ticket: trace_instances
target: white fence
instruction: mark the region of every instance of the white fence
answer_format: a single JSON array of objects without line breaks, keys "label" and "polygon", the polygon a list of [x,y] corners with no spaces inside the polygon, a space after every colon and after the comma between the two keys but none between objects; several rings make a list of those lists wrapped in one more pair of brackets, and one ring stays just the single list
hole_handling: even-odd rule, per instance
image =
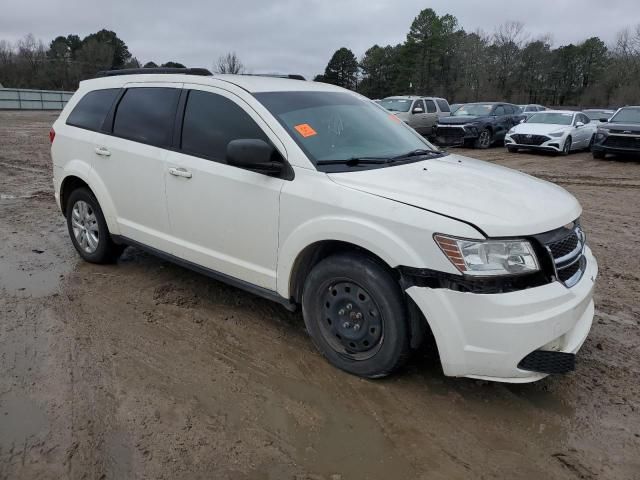
[{"label": "white fence", "polygon": [[74,92],[43,90],[17,89],[9,88],[0,88],[0,110],[5,109],[30,110],[61,110],[72,96]]}]

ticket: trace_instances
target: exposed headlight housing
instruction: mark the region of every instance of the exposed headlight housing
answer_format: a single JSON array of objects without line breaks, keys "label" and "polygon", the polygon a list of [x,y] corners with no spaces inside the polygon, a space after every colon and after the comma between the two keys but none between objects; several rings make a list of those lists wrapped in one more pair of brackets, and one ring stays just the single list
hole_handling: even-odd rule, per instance
[{"label": "exposed headlight housing", "polygon": [[548,134],[550,135],[548,136],[553,137],[557,137],[555,138],[561,137],[566,133],[564,132],[553,132]]},{"label": "exposed headlight housing", "polygon": [[515,275],[535,272],[539,270],[539,264],[532,246],[527,240],[479,240],[463,239],[436,234],[434,239],[442,251],[458,270],[465,275],[479,276]]}]

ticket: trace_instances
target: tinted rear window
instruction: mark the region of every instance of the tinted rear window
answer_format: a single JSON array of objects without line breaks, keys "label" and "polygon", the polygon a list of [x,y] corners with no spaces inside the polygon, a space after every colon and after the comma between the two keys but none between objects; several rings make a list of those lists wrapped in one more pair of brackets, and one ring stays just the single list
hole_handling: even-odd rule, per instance
[{"label": "tinted rear window", "polygon": [[114,135],[143,143],[161,147],[165,147],[171,144],[172,132],[180,90],[172,88],[164,88],[142,87],[128,89],[118,106],[115,117],[113,132]]},{"label": "tinted rear window", "polygon": [[67,119],[66,124],[95,131],[99,130],[120,89],[115,89],[111,89],[95,90],[87,93],[77,104]]},{"label": "tinted rear window", "polygon": [[434,113],[437,111],[436,108],[435,103],[431,100],[427,100],[429,99],[425,100],[427,108],[427,112],[430,113]]},{"label": "tinted rear window", "polygon": [[238,139],[260,139],[269,143],[268,137],[249,115],[240,107],[230,100],[220,95],[196,90],[192,90],[189,94],[185,111],[183,125],[181,147],[184,152],[213,159],[225,163],[227,146],[230,141]]},{"label": "tinted rear window", "polygon": [[448,102],[442,99],[440,99],[436,100],[441,112],[450,112],[450,108]]}]

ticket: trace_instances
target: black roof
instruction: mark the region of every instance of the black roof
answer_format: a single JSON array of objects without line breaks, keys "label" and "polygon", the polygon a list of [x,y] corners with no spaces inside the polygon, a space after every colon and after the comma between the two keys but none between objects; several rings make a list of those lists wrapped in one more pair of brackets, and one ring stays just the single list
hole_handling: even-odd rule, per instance
[{"label": "black roof", "polygon": [[96,78],[101,77],[117,76],[121,75],[148,74],[183,74],[203,76],[211,76],[212,74],[208,69],[202,68],[179,68],[159,67],[157,68],[142,68],[122,69],[99,71],[95,76]]}]

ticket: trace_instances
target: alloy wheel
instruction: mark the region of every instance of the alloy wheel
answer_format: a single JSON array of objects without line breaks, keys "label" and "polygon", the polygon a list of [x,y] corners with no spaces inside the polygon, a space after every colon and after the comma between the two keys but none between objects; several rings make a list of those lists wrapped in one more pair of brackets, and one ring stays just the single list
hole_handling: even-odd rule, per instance
[{"label": "alloy wheel", "polygon": [[97,250],[99,243],[100,235],[98,222],[94,211],[90,204],[82,200],[78,200],[73,206],[71,214],[72,214],[71,220],[73,233],[76,241],[80,248],[90,255]]}]

